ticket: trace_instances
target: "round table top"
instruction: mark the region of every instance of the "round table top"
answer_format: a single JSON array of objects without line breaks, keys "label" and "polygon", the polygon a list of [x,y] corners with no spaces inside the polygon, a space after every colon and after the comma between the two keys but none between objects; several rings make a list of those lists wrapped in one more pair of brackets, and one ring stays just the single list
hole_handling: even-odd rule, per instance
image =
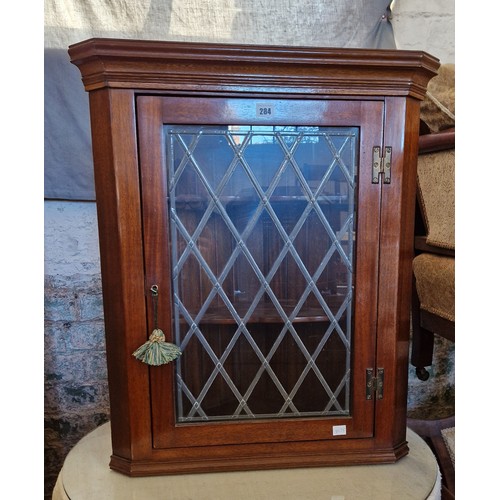
[{"label": "round table top", "polygon": [[79,500],[87,499],[124,500],[157,499],[180,500],[194,499],[199,500],[234,500],[238,499],[265,500],[391,500],[440,500],[440,475],[438,465],[430,449],[418,435],[407,428],[407,437],[410,453],[394,464],[324,467],[312,468],[194,474],[132,478],[111,470],[108,465],[111,452],[110,422],[87,434],[71,451],[65,461],[53,493],[53,500]]}]

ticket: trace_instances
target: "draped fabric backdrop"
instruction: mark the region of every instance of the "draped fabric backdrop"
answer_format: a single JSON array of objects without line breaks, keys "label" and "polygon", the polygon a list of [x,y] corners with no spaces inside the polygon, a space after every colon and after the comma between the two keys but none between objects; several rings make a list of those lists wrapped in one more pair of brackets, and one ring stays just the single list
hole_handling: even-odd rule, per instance
[{"label": "draped fabric backdrop", "polygon": [[88,104],[88,97],[81,82],[79,71],[69,61],[67,46],[92,37],[105,37],[181,41],[306,46],[377,48],[396,49],[390,20],[390,0],[127,0],[45,0],[45,197],[49,199],[72,200],[95,200]]}]

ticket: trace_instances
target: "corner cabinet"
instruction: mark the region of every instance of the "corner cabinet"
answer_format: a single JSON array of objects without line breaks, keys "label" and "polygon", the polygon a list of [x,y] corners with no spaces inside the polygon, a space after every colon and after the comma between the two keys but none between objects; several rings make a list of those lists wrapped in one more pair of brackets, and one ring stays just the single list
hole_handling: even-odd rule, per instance
[{"label": "corner cabinet", "polygon": [[[103,39],[91,39],[69,47],[72,62],[79,67],[90,101],[103,288],[112,431],[111,468],[132,476],[178,473],[393,462],[407,454],[406,431],[407,372],[413,226],[420,102],[440,63],[423,52],[223,45]],[[182,353],[175,361],[157,366],[145,364],[131,355],[158,327]]]}]

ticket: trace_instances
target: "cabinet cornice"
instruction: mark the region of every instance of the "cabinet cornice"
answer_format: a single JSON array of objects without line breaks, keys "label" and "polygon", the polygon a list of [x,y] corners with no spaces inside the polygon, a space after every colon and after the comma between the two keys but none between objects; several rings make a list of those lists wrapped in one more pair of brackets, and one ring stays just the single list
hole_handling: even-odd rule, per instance
[{"label": "cabinet cornice", "polygon": [[419,51],[356,49],[219,44],[95,38],[70,46],[69,51],[72,63],[79,67],[86,90],[89,91],[105,87],[144,90],[179,91],[187,92],[193,90],[216,94],[249,92],[292,95],[296,93],[323,96],[412,96],[423,100],[427,83],[437,72],[439,61],[429,54]]}]

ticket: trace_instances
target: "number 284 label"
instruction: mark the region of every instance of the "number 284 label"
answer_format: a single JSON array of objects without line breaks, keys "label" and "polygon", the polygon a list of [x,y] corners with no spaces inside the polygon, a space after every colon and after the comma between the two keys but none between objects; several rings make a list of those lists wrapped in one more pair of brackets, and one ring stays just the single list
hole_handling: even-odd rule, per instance
[{"label": "number 284 label", "polygon": [[257,117],[272,117],[274,114],[274,106],[269,104],[263,103],[265,104],[257,104],[256,107],[256,111]]}]

